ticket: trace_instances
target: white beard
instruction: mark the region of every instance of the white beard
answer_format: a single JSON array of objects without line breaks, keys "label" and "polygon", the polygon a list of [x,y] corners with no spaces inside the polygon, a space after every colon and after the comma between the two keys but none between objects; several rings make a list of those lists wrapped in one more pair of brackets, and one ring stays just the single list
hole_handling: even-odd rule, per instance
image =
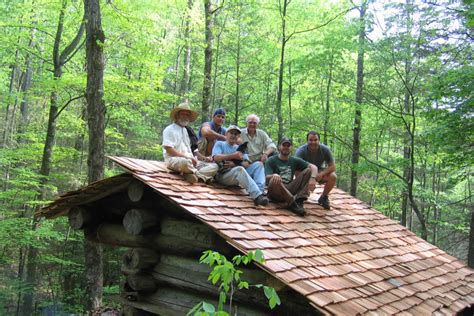
[{"label": "white beard", "polygon": [[177,120],[178,125],[183,126],[181,127],[185,127],[189,125],[190,121],[188,120]]}]

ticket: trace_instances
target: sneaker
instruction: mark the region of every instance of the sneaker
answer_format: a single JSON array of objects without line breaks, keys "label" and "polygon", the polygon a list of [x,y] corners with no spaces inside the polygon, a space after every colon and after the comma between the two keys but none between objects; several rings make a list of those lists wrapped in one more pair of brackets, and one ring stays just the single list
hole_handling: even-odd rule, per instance
[{"label": "sneaker", "polygon": [[306,212],[303,206],[298,204],[296,200],[290,204],[288,208],[290,208],[288,209],[297,215],[299,216],[303,216],[307,213]]},{"label": "sneaker", "polygon": [[318,198],[318,203],[325,209],[329,210],[330,209],[330,205],[329,201],[328,196],[320,196],[319,200]]},{"label": "sneaker", "polygon": [[256,206],[260,205],[264,206],[268,205],[269,201],[267,197],[266,197],[262,194],[258,196],[258,197],[254,199],[254,202]]},{"label": "sneaker", "polygon": [[191,174],[186,174],[184,175],[184,179],[191,184],[198,182],[198,178],[195,174],[189,173]]}]

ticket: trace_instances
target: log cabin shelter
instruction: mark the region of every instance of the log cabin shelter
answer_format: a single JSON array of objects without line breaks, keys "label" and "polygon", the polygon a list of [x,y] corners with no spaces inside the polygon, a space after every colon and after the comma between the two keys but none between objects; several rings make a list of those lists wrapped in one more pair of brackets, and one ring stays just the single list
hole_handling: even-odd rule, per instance
[{"label": "log cabin shelter", "polygon": [[282,303],[271,311],[261,290],[238,291],[233,299],[239,315],[396,315],[472,315],[474,303],[474,272],[461,261],[417,236],[407,229],[359,200],[336,188],[331,192],[331,210],[325,210],[316,202],[323,188],[318,186],[305,204],[307,215],[303,217],[296,216],[277,203],[256,207],[243,189],[203,183],[188,184],[180,175],[170,172],[162,162],[120,157],[107,157],[126,170],[125,173],[93,183],[86,187],[63,195],[36,213],[40,217],[53,218],[67,215],[72,228],[83,229],[86,238],[102,243],[131,248],[124,256],[122,271],[128,278],[122,289],[121,301],[125,310],[140,310],[159,315],[184,315],[199,301],[215,302],[218,297],[217,287],[207,281],[210,268],[197,262],[203,250],[211,249],[230,256],[259,249],[263,251],[265,263],[243,268],[242,279],[275,287]]}]

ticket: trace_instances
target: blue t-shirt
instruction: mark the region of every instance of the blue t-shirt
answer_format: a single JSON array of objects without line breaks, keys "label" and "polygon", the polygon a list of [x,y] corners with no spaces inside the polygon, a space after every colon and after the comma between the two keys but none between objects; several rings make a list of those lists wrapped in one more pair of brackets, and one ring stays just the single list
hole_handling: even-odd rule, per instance
[{"label": "blue t-shirt", "polygon": [[[238,145],[237,144],[231,145],[226,141],[217,141],[214,146],[212,152],[212,156],[218,155],[221,154],[226,155],[235,153],[238,147]],[[249,160],[248,154],[244,154],[243,157],[244,160]]]}]

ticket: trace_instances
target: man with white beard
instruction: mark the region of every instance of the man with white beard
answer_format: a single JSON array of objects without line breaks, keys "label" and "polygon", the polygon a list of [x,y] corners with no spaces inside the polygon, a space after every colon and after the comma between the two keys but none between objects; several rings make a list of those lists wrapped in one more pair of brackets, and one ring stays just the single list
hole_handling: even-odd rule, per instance
[{"label": "man with white beard", "polygon": [[216,175],[218,168],[218,164],[211,162],[207,162],[201,161],[195,158],[192,152],[190,139],[186,127],[197,119],[198,113],[192,109],[188,103],[181,103],[170,111],[170,118],[175,122],[166,127],[163,132],[163,141],[162,145],[164,150],[163,152],[166,165],[169,169],[182,173],[185,179],[190,183],[195,183],[199,181],[208,182]]}]

